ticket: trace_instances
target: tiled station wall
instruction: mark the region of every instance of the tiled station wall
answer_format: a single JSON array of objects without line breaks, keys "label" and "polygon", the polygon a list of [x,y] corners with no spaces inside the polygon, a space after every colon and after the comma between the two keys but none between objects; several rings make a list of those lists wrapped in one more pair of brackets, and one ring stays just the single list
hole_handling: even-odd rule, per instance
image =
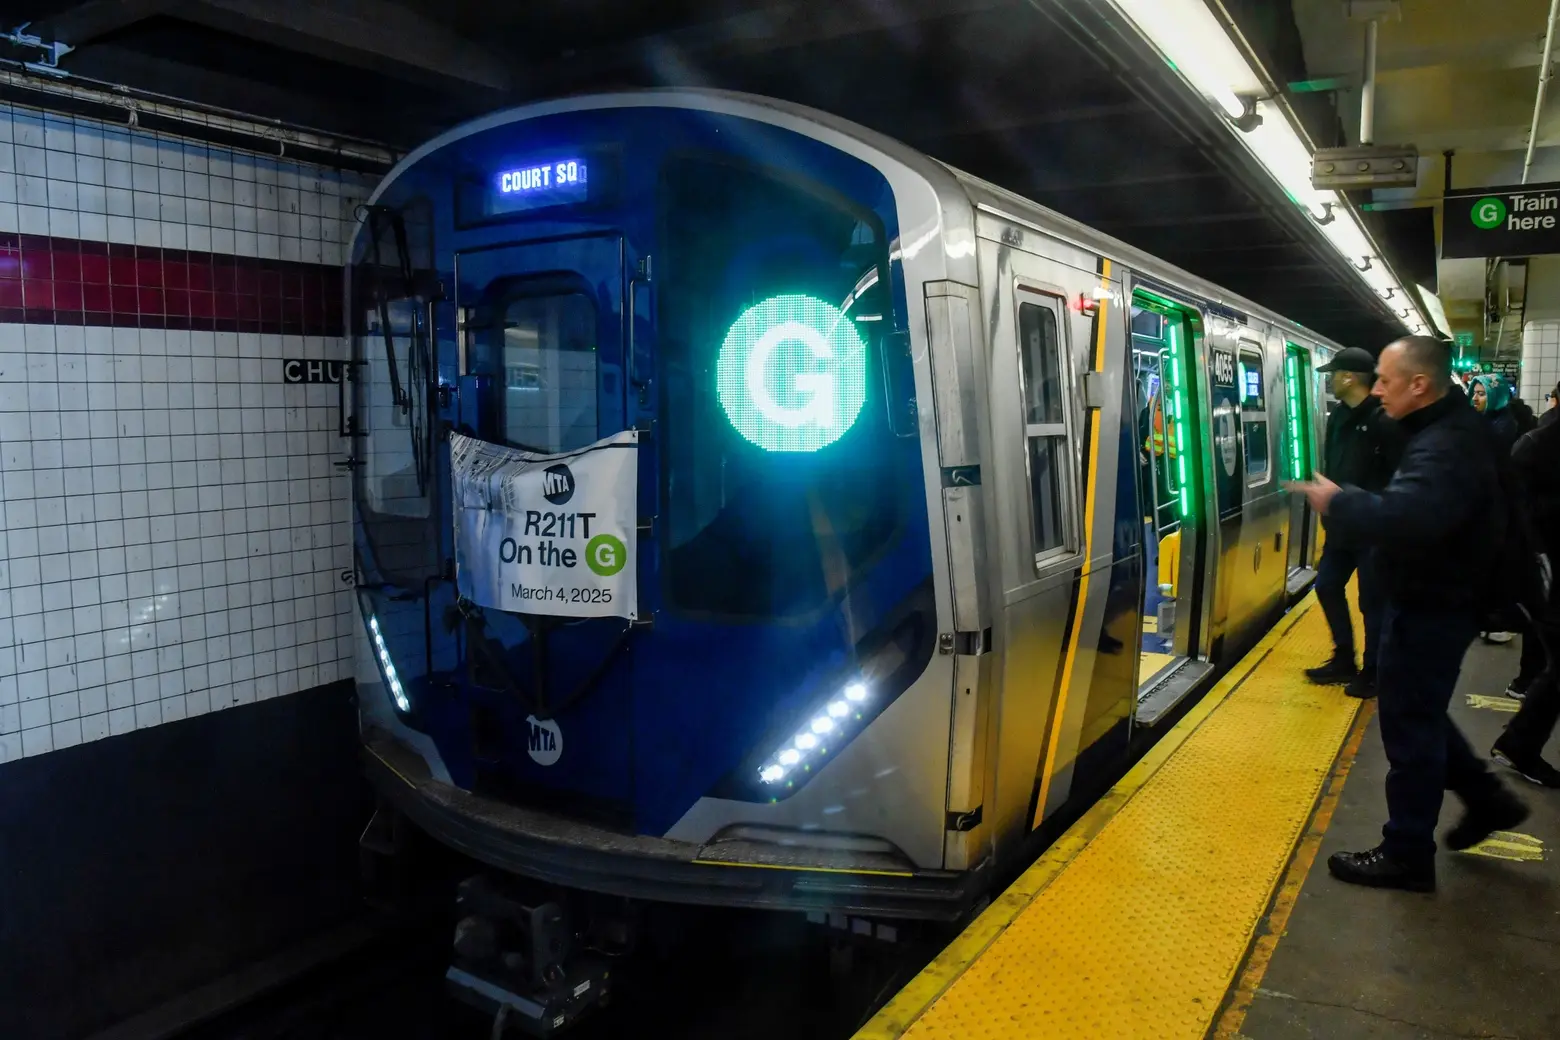
[{"label": "tiled station wall", "polygon": [[0,543],[0,763],[330,683],[350,669],[349,591],[339,576],[350,567],[348,482],[332,462],[341,455],[335,386],[283,384],[283,358],[341,358],[341,262],[368,179],[62,116],[0,105],[0,489],[5,518]]},{"label": "tiled station wall", "polygon": [[1544,398],[1560,381],[1560,319],[1528,322],[1523,331],[1521,376],[1518,394],[1537,413],[1545,409]]}]

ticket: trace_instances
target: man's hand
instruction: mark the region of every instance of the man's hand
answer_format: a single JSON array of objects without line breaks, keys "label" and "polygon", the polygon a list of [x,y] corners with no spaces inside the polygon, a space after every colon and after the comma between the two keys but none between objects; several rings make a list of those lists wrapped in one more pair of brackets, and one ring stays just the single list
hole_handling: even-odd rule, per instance
[{"label": "man's hand", "polygon": [[1313,510],[1323,516],[1327,515],[1333,498],[1340,490],[1340,486],[1318,473],[1313,480],[1302,482],[1288,482],[1284,484],[1285,489],[1293,493],[1304,495]]}]

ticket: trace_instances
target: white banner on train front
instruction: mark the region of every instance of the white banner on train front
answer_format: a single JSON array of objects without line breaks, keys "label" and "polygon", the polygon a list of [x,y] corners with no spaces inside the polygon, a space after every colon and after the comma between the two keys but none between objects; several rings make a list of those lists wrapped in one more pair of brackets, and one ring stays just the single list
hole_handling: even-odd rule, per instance
[{"label": "white banner on train front", "polygon": [[628,430],[567,454],[546,455],[526,452],[455,434],[451,438],[457,588],[462,596],[479,605],[524,614],[578,617],[637,617],[637,430]]}]

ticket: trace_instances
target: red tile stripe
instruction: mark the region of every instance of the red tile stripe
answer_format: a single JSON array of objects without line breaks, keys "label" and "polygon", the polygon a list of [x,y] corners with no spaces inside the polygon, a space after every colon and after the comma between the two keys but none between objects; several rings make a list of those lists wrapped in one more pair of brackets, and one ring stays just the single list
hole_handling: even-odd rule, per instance
[{"label": "red tile stripe", "polygon": [[105,326],[332,336],[343,335],[342,300],[342,268],[329,265],[270,260],[212,253],[104,243],[63,238],[0,233],[0,322]]}]

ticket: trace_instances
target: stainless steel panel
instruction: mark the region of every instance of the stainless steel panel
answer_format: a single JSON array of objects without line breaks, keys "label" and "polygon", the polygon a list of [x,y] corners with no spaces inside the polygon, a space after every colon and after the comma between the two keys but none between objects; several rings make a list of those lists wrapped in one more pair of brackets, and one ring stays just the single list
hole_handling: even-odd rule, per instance
[{"label": "stainless steel panel", "polygon": [[979,465],[981,461],[979,438],[981,401],[974,371],[976,338],[972,323],[978,289],[954,282],[928,282],[925,287],[928,341],[931,364],[939,456],[944,467]]},{"label": "stainless steel panel", "polygon": [[943,489],[944,512],[955,630],[961,632],[981,632],[988,626],[983,577],[986,567],[982,488],[962,486]]}]

